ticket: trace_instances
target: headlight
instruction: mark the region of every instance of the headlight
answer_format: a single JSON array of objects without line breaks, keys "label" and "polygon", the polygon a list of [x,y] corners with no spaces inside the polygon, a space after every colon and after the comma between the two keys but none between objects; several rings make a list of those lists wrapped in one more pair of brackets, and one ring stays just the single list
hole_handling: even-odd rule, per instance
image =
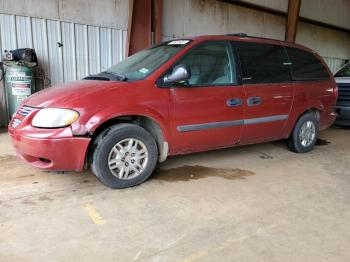
[{"label": "headlight", "polygon": [[36,114],[32,120],[32,124],[34,127],[47,128],[56,128],[69,126],[79,118],[79,113],[74,110],[69,109],[51,108],[46,108],[42,109]]}]

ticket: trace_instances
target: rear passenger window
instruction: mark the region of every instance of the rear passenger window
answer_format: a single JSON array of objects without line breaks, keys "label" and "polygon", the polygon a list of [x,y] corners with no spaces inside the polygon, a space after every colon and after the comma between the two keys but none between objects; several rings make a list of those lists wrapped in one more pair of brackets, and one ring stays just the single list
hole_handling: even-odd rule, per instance
[{"label": "rear passenger window", "polygon": [[315,55],[309,52],[304,51],[299,49],[287,47],[287,53],[292,64],[291,69],[292,67],[292,74],[293,80],[313,80],[328,79],[329,75],[327,71],[323,65]]},{"label": "rear passenger window", "polygon": [[289,66],[289,61],[284,49],[282,46],[266,44],[262,44],[245,42],[235,42],[241,63],[243,83],[246,84],[273,83],[286,82],[290,82],[291,78]]}]

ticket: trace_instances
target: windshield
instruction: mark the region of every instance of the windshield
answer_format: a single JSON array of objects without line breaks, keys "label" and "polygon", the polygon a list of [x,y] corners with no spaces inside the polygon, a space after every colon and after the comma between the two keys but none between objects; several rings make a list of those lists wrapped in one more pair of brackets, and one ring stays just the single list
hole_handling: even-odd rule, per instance
[{"label": "windshield", "polygon": [[138,80],[143,79],[149,75],[167,61],[171,58],[185,46],[191,41],[189,40],[173,40],[175,41],[166,42],[156,46],[149,49],[144,50],[133,55],[129,57],[105,71],[105,73],[109,73],[123,77],[127,80]]},{"label": "windshield", "polygon": [[344,67],[339,70],[335,75],[335,77],[350,77],[350,63],[347,63]]}]

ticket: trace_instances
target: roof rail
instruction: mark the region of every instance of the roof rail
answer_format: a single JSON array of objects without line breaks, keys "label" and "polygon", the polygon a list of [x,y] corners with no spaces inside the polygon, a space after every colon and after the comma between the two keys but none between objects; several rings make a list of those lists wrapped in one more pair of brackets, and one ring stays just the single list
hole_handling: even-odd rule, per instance
[{"label": "roof rail", "polygon": [[263,37],[255,36],[250,36],[245,33],[235,33],[233,34],[226,34],[226,36],[237,36],[244,37],[253,38],[260,39],[269,40],[281,42],[282,41],[283,43],[283,40],[276,39]]},{"label": "roof rail", "polygon": [[249,36],[245,33],[231,33],[229,34],[225,34],[228,36],[236,36],[247,37]]}]

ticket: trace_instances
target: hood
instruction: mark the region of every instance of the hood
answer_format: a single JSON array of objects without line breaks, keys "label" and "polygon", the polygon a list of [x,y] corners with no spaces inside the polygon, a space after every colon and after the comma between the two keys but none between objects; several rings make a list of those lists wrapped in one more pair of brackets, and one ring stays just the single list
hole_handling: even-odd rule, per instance
[{"label": "hood", "polygon": [[106,96],[109,91],[115,93],[116,89],[120,89],[118,93],[123,93],[121,90],[128,88],[131,84],[127,82],[104,81],[92,80],[81,80],[68,83],[64,85],[56,86],[45,89],[34,94],[30,96],[30,97],[23,101],[23,104],[34,107],[54,107],[69,108],[80,107],[84,101],[96,101],[101,95]]},{"label": "hood", "polygon": [[337,84],[341,84],[343,83],[347,84],[346,83],[350,84],[350,77],[336,77],[335,80]]}]

